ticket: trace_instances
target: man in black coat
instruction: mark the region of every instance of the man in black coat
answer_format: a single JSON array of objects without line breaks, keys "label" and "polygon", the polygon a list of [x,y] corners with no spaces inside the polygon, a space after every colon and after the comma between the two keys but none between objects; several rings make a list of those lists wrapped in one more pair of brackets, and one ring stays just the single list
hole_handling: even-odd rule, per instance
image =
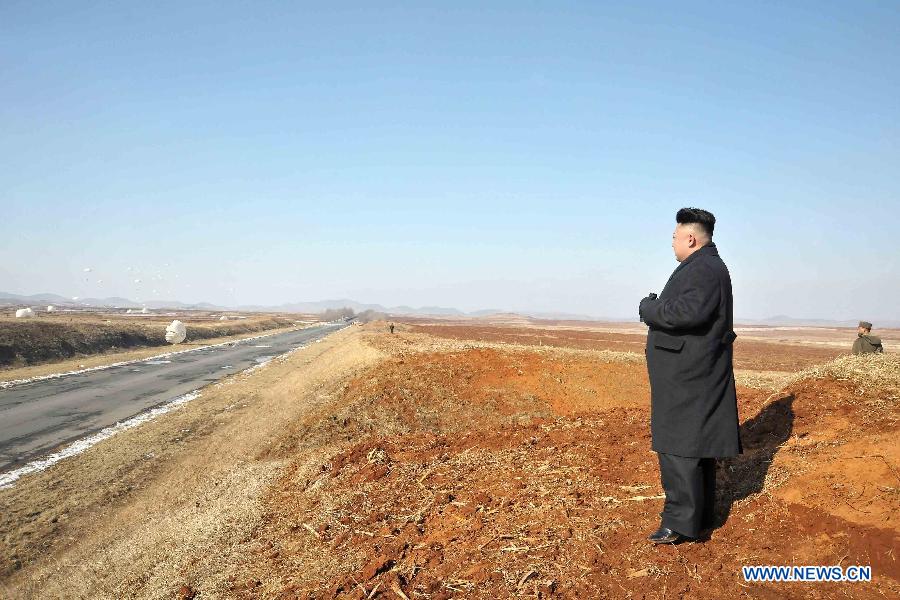
[{"label": "man in black coat", "polygon": [[741,452],[733,366],[733,302],[730,275],[712,240],[715,218],[709,211],[692,208],[678,210],[672,246],[679,265],[672,274],[658,298],[652,294],[640,302],[639,315],[649,327],[646,352],[651,391],[651,419],[652,449],[658,453],[662,484],[666,497],[660,528],[648,538],[655,543],[675,543],[698,537],[713,526],[715,495],[715,458],[735,456]]}]

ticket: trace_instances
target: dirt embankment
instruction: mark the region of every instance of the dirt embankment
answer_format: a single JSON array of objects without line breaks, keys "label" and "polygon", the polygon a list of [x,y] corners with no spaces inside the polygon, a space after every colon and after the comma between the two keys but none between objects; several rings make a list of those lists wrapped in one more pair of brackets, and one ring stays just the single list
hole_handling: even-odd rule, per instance
[{"label": "dirt embankment", "polygon": [[[170,346],[165,340],[165,327],[172,320],[164,321],[138,322],[121,319],[95,320],[55,318],[38,319],[0,319],[0,368],[14,368],[62,360],[78,356],[86,356],[136,348]],[[266,317],[224,322],[195,322],[185,319],[188,335],[186,342],[265,331],[295,325],[295,320],[281,317]]]},{"label": "dirt embankment", "polygon": [[[422,346],[423,336],[401,334],[372,340],[392,358],[352,381],[330,412],[287,435],[276,451],[295,460],[266,498],[267,509],[252,552],[234,578],[233,593],[239,597],[338,598],[448,598],[727,597],[739,592],[758,597],[810,598],[810,584],[746,584],[741,577],[742,565],[871,565],[877,578],[870,584],[814,584],[817,596],[862,598],[900,593],[900,567],[897,563],[900,450],[897,446],[900,358],[878,357],[884,377],[865,379],[870,365],[852,357],[799,379],[780,392],[740,388],[741,431],[746,449],[745,455],[719,463],[718,528],[704,543],[652,548],[644,537],[656,527],[662,502],[656,458],[650,451],[645,365],[603,360],[599,354],[455,346],[438,353],[433,342]],[[327,456],[319,463],[310,462],[313,447]]]}]

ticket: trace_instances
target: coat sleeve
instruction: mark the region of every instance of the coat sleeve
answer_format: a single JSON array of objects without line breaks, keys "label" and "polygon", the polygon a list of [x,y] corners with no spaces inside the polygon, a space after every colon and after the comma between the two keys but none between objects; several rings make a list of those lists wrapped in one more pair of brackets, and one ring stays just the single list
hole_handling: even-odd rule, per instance
[{"label": "coat sleeve", "polygon": [[709,322],[714,316],[720,300],[720,288],[718,280],[709,268],[701,264],[697,264],[684,274],[685,280],[676,295],[670,298],[645,301],[641,307],[642,315],[646,323],[657,328],[671,330],[688,329],[701,326]]}]

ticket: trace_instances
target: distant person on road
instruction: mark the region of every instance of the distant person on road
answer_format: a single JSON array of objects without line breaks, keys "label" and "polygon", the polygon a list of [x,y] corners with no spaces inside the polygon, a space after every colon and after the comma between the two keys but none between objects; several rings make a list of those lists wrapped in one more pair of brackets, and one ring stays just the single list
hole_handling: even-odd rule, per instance
[{"label": "distant person on road", "polygon": [[391,335],[392,333],[393,335],[395,327],[393,323],[390,323],[389,327]]},{"label": "distant person on road", "polygon": [[858,337],[854,342],[852,348],[852,354],[856,355],[860,354],[879,353],[883,353],[883,347],[881,339],[879,337],[871,335],[872,323],[864,321],[860,321],[858,327]]},{"label": "distant person on road", "polygon": [[714,526],[716,458],[736,456],[741,453],[733,363],[733,301],[730,275],[712,239],[716,218],[709,211],[693,208],[683,208],[677,212],[671,247],[679,264],[657,298],[652,294],[640,301],[639,316],[649,327],[646,349],[647,364],[651,388],[651,419],[652,449],[657,452],[665,498],[660,528],[647,538],[655,544],[672,544],[699,537]]}]

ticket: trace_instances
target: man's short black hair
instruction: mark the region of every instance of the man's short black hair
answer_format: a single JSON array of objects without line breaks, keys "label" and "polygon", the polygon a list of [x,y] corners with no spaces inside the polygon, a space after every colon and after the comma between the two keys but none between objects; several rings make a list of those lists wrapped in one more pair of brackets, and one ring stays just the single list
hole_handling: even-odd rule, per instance
[{"label": "man's short black hair", "polygon": [[704,230],[707,235],[712,239],[716,220],[714,215],[710,212],[702,209],[694,208],[681,208],[676,215],[676,222],[683,225],[692,224],[697,225]]}]

